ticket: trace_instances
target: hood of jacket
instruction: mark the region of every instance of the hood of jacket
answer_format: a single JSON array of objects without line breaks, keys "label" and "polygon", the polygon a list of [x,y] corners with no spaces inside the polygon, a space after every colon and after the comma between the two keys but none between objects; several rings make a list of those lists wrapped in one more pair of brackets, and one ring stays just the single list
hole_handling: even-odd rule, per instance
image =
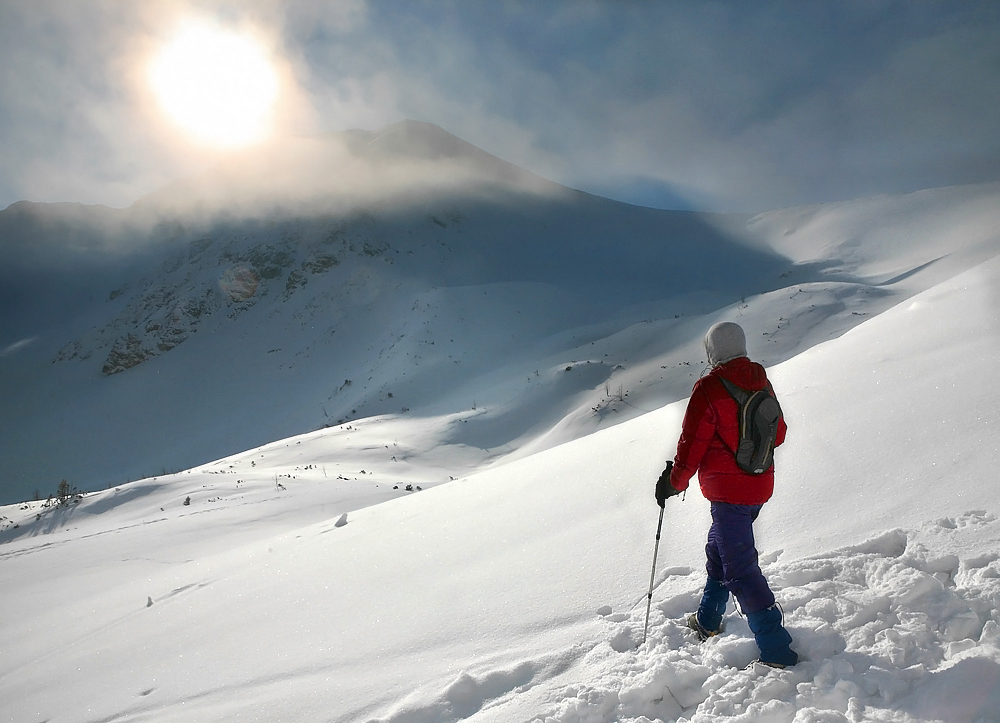
[{"label": "hood of jacket", "polygon": [[763,366],[745,357],[739,357],[714,367],[707,376],[721,376],[742,389],[750,391],[755,391],[763,389],[767,386],[768,380]]}]

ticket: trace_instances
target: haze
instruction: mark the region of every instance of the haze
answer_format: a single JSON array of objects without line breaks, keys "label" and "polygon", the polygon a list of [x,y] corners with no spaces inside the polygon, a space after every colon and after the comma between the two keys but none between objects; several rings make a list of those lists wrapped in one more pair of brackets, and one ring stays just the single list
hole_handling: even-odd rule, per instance
[{"label": "haze", "polygon": [[435,123],[469,142],[550,180],[627,202],[663,208],[750,211],[999,179],[1000,158],[1000,6],[992,2],[647,3],[578,1],[549,3],[319,2],[63,2],[0,2],[0,209],[17,200],[85,202],[124,207],[170,181],[195,175],[232,157],[233,153],[198,141],[165,116],[148,84],[148,65],[186,23],[206,22],[226,32],[250,35],[269,55],[280,91],[267,131],[275,138],[313,136],[355,128],[372,130],[408,118]]}]

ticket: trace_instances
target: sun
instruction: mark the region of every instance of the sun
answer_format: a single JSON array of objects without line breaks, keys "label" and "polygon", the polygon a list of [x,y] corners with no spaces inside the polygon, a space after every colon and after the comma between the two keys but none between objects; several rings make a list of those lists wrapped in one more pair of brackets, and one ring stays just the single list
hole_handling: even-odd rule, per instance
[{"label": "sun", "polygon": [[264,139],[269,133],[279,89],[278,74],[265,48],[252,37],[205,23],[189,24],[163,47],[149,65],[149,82],[162,109],[169,118],[199,142],[216,147],[231,148],[246,146]]}]

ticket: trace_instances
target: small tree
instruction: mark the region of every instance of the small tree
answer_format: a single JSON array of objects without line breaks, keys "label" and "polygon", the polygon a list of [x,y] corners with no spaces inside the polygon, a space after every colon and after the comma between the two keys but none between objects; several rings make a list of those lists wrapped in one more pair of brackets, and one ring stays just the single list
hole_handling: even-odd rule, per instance
[{"label": "small tree", "polygon": [[67,504],[72,493],[71,485],[64,478],[58,485],[56,494],[59,504],[63,505]]},{"label": "small tree", "polygon": [[61,506],[66,506],[72,503],[77,503],[82,499],[82,495],[78,489],[70,485],[65,478],[58,485],[55,497],[57,504]]}]

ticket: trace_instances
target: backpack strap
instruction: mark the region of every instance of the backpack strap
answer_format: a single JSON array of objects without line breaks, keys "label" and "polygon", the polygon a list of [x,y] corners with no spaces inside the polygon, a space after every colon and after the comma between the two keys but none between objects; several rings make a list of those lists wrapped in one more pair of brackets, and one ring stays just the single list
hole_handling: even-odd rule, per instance
[{"label": "backpack strap", "polygon": [[[767,395],[767,390],[749,391],[737,386],[730,381],[720,376],[719,379],[727,391],[738,405],[737,418],[741,446],[749,437],[750,433],[749,426],[751,413],[755,412],[760,403],[752,406],[750,401],[762,394]],[[754,446],[751,441],[750,448]]]},{"label": "backpack strap", "polygon": [[730,381],[721,376],[718,376],[719,381],[721,382],[727,391],[734,399],[741,408],[744,406],[749,399],[751,395],[750,393],[737,386]]}]

